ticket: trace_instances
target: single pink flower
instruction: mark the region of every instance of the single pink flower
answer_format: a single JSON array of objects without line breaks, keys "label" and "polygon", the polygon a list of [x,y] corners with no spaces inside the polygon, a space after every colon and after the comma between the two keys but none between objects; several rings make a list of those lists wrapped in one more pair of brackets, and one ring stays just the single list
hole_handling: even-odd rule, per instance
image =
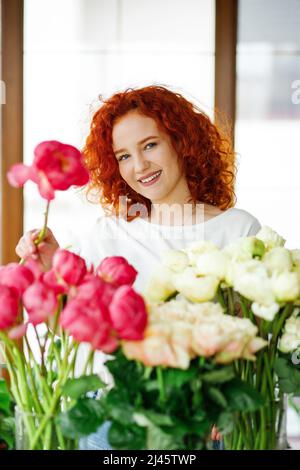
[{"label": "single pink flower", "polygon": [[5,285],[14,289],[17,291],[19,296],[22,296],[26,289],[32,284],[34,280],[34,276],[31,270],[25,266],[17,263],[11,263],[0,267],[0,285]]},{"label": "single pink flower", "polygon": [[7,175],[9,181],[12,186],[19,187],[23,186],[26,181],[30,180],[37,184],[41,196],[49,201],[53,199],[55,190],[67,190],[71,185],[81,186],[87,183],[89,179],[88,173],[83,164],[82,156],[79,150],[72,146],[53,140],[41,142],[35,149],[33,164],[29,166],[22,164],[13,165]]},{"label": "single pink flower", "polygon": [[53,258],[52,265],[54,271],[57,276],[59,281],[64,281],[67,285],[72,286],[80,284],[87,272],[87,268],[84,259],[77,255],[67,250],[59,249],[55,253]]},{"label": "single pink flower", "polygon": [[96,274],[103,278],[105,281],[110,282],[114,284],[119,286],[124,285],[132,285],[136,278],[137,272],[133,266],[129,264],[125,258],[121,256],[113,256],[104,258],[96,270]]},{"label": "single pink flower", "polygon": [[77,287],[75,295],[76,299],[82,299],[89,300],[90,304],[92,302],[96,305],[103,304],[107,306],[110,304],[117,287],[111,284],[106,282],[100,278],[93,275],[88,274],[84,278],[81,284]]},{"label": "single pink flower", "polygon": [[86,342],[90,343],[93,349],[98,349],[108,353],[114,351],[118,345],[118,340],[114,335],[109,322],[109,313],[107,307],[104,305],[98,305],[95,309],[95,304],[87,299],[80,299],[76,298],[68,302],[68,303],[60,315],[60,325],[78,342]]},{"label": "single pink flower", "polygon": [[9,328],[14,325],[17,319],[18,315],[18,308],[19,306],[17,290],[4,285],[0,285],[0,330],[4,330]]},{"label": "single pink flower", "polygon": [[144,331],[147,325],[147,312],[145,303],[143,297],[134,291],[134,289],[130,286],[121,286],[116,290],[109,308],[112,324],[121,339],[132,340],[139,340],[143,339]]},{"label": "single pink flower", "polygon": [[40,281],[37,281],[28,288],[25,292],[23,296],[23,302],[24,306],[28,313],[29,322],[35,325],[40,323],[47,322],[48,318],[54,315],[58,307],[58,302],[57,298],[56,293],[47,286]]}]

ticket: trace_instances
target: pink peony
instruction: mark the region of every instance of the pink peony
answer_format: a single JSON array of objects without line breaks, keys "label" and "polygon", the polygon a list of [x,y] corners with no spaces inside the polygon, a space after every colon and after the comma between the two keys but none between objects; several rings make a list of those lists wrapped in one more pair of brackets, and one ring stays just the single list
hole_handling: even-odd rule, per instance
[{"label": "pink peony", "polygon": [[103,278],[105,281],[110,282],[114,284],[119,286],[124,285],[132,285],[136,278],[137,272],[133,266],[129,264],[125,258],[121,256],[113,256],[104,258],[96,270],[96,274]]},{"label": "pink peony", "polygon": [[81,299],[75,298],[69,302],[62,312],[60,318],[60,324],[77,342],[86,342],[90,343],[93,349],[98,349],[108,353],[112,352],[117,348],[118,344],[117,338],[113,334],[109,320],[109,313],[107,307],[103,304],[98,303],[95,307],[95,297],[94,302],[87,299]]},{"label": "pink peony", "polygon": [[55,272],[54,269],[52,269],[42,274],[41,278],[40,278],[43,283],[43,284],[47,286],[57,294],[62,294],[67,293],[68,289],[68,287],[63,283],[58,280]]},{"label": "pink peony", "polygon": [[35,260],[30,257],[26,259],[24,265],[22,265],[27,267],[32,273],[35,281],[39,280],[44,272],[42,270],[38,261]]},{"label": "pink peony", "polygon": [[75,296],[79,299],[84,299],[89,300],[96,305],[103,304],[107,306],[111,303],[113,296],[117,289],[114,285],[106,282],[100,278],[96,277],[92,275],[88,274],[84,278],[82,283],[77,287]]},{"label": "pink peony", "polygon": [[121,286],[116,290],[109,308],[112,324],[119,335],[121,339],[134,340],[139,340],[143,339],[144,331],[147,325],[147,315],[146,306],[143,297],[134,291],[134,289],[130,286]]},{"label": "pink peony", "polygon": [[24,306],[28,313],[29,318],[29,322],[35,325],[45,322],[55,313],[58,307],[58,302],[57,298],[56,293],[47,286],[40,281],[37,281],[28,288],[25,292],[23,296],[23,300]]},{"label": "pink peony", "polygon": [[26,289],[32,284],[34,280],[34,276],[31,270],[24,266],[17,263],[9,263],[8,265],[0,267],[0,285],[4,285],[12,288],[16,290],[19,296],[22,296]]},{"label": "pink peony", "polygon": [[67,190],[71,185],[81,186],[87,183],[89,178],[88,173],[83,165],[82,156],[79,150],[72,146],[54,140],[41,142],[34,150],[35,157],[31,166],[27,166],[23,164],[17,164],[12,167],[7,175],[9,181],[12,186],[19,187],[23,186],[29,179],[37,184],[41,196],[49,201],[53,199],[55,190]]},{"label": "pink peony", "polygon": [[86,265],[84,259],[77,255],[72,253],[68,250],[58,249],[55,253],[53,258],[52,265],[54,271],[57,275],[58,279],[64,281],[67,285],[72,286],[80,284],[87,272]]},{"label": "pink peony", "polygon": [[18,315],[18,307],[19,307],[17,291],[7,286],[0,285],[0,330],[4,330],[9,328],[14,325],[17,319]]}]

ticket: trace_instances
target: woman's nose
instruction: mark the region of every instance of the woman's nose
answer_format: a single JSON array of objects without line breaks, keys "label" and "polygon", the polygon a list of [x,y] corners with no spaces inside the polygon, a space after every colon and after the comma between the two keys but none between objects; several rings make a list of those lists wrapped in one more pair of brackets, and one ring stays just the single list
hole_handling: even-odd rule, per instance
[{"label": "woman's nose", "polygon": [[138,155],[136,155],[134,161],[134,168],[136,173],[141,173],[148,169],[150,165],[150,163],[140,154]]}]

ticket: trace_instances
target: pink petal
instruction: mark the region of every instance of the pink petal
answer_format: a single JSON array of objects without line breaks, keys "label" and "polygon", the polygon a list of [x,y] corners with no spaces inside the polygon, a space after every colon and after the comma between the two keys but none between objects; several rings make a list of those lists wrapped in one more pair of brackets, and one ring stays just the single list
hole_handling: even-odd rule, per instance
[{"label": "pink petal", "polygon": [[12,166],[12,168],[8,171],[7,176],[8,180],[10,184],[11,185],[15,187],[22,187],[31,177],[31,167],[28,166],[21,163]]},{"label": "pink petal", "polygon": [[14,327],[10,330],[8,335],[10,339],[15,340],[13,339],[18,339],[22,337],[26,334],[28,324],[22,324],[15,327]]},{"label": "pink petal", "polygon": [[43,198],[49,201],[54,199],[55,195],[54,190],[44,173],[40,172],[39,174],[39,178],[38,187],[40,194]]}]

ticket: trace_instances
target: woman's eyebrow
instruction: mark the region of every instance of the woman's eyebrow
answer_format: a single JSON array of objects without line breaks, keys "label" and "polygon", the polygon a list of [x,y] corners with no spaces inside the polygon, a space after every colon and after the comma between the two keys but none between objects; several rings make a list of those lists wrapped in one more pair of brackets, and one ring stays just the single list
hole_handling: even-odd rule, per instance
[{"label": "woman's eyebrow", "polygon": [[[149,136],[143,139],[139,142],[138,141],[138,145],[142,144],[146,141],[153,138],[158,138],[158,136]],[[115,154],[116,155],[121,152],[125,152],[127,150],[125,149],[120,149],[114,152]]]}]

